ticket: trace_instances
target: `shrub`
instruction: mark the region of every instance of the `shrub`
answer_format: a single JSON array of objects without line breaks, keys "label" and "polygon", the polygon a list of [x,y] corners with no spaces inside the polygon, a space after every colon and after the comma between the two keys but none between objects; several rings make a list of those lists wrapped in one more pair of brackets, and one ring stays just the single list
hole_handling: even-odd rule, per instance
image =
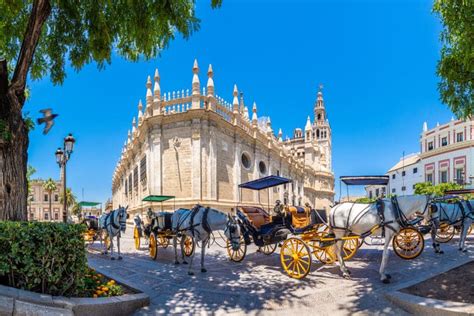
[{"label": "shrub", "polygon": [[87,259],[84,245],[83,234],[86,226],[57,223],[29,222],[10,222],[0,222],[0,282],[6,285],[31,291],[54,295],[75,296],[84,288],[84,281],[87,270]]}]

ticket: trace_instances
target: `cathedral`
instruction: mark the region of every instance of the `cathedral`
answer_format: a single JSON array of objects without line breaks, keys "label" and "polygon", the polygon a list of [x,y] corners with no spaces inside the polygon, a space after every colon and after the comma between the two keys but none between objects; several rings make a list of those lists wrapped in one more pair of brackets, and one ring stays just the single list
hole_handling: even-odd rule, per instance
[{"label": "cathedral", "polygon": [[[334,198],[334,177],[331,164],[331,129],[327,117],[321,87],[314,105],[314,121],[308,116],[304,130],[296,128],[292,138],[284,139],[280,128],[276,136],[269,116],[258,116],[256,103],[249,109],[238,89],[234,85],[232,103],[228,102],[216,93],[212,65],[208,66],[206,86],[201,87],[198,64],[196,60],[192,69],[193,74],[191,89],[162,93],[159,71],[155,70],[154,83],[149,76],[146,85],[146,101],[144,106],[140,100],[138,104],[138,115],[134,117],[112,178],[113,207],[128,205],[131,213],[143,213],[149,208],[170,210],[181,207],[190,208],[197,203],[230,212],[238,204],[272,206],[276,200],[295,205],[310,204],[313,208],[329,210]],[[238,184],[269,175],[277,175],[293,179],[292,183],[260,192],[239,189]],[[170,195],[176,198],[160,205],[142,201],[147,195]]]}]

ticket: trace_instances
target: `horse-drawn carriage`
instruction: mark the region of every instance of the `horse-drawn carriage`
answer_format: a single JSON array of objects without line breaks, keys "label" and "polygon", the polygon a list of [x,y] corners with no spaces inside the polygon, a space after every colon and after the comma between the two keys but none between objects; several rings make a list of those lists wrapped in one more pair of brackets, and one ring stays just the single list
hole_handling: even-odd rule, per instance
[{"label": "horse-drawn carriage", "polygon": [[161,212],[152,212],[151,207],[147,213],[148,222],[146,225],[139,217],[135,219],[134,236],[136,250],[140,248],[141,238],[145,238],[148,242],[149,255],[154,261],[157,257],[159,247],[166,249],[169,245],[171,239],[176,236],[180,245],[184,256],[189,257],[194,253],[195,247],[195,243],[192,237],[179,233],[173,233],[171,219],[173,213],[163,211],[163,202],[176,198],[174,196],[154,195],[149,195],[142,200],[143,202],[156,203],[161,203]]},{"label": "horse-drawn carriage", "polygon": [[91,244],[96,241],[99,237],[99,233],[98,218],[94,216],[86,216],[80,223],[86,225],[86,231],[84,234],[84,238],[85,242],[87,242]]}]

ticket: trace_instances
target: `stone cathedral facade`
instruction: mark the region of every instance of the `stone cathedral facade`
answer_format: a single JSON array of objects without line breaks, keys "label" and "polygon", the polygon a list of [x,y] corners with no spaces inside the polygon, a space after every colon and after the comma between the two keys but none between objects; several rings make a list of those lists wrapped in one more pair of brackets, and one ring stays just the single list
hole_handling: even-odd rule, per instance
[{"label": "stone cathedral facade", "polygon": [[[159,72],[155,71],[153,84],[149,76],[146,85],[146,104],[138,103],[138,117],[134,117],[118,163],[115,169],[112,182],[113,206],[128,205],[131,213],[144,213],[148,208],[161,209],[161,205],[141,201],[147,195],[176,195],[176,200],[163,203],[163,209],[170,210],[180,207],[190,208],[197,203],[227,211],[231,210],[240,202],[249,205],[260,203],[264,206],[271,205],[278,199],[292,205],[302,205],[307,202],[317,209],[329,209],[334,197],[334,177],[331,164],[331,129],[328,121],[321,89],[318,93],[314,108],[314,121],[308,117],[304,130],[296,129],[291,139],[283,140],[281,128],[276,136],[269,117],[258,117],[256,103],[249,109],[235,85],[231,104],[216,94],[212,65],[208,67],[206,87],[201,87],[198,64],[195,60],[193,68],[192,89],[162,93]],[[268,175],[279,175],[294,180],[291,184],[258,192],[238,189],[238,184]]]}]

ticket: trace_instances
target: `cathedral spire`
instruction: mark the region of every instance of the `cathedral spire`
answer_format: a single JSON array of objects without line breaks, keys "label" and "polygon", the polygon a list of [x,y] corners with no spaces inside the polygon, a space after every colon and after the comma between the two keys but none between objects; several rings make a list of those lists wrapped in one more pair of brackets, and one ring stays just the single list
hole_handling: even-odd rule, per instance
[{"label": "cathedral spire", "polygon": [[320,83],[319,88],[317,95],[317,98],[314,109],[315,119],[318,124],[323,124],[326,120],[326,113],[325,108],[322,91],[323,87],[322,83],[321,85]]},{"label": "cathedral spire", "polygon": [[138,120],[139,124],[142,122],[143,118],[143,110],[142,112],[143,107],[141,99],[140,98],[138,105]]},{"label": "cathedral spire", "polygon": [[257,126],[258,122],[257,113],[257,106],[255,101],[253,104],[253,106],[252,113],[253,111],[252,118],[252,124],[253,126]]},{"label": "cathedral spire", "polygon": [[244,96],[243,92],[240,92],[240,100],[239,104],[240,108],[240,112],[243,116],[244,112]]},{"label": "cathedral spire", "polygon": [[212,66],[210,63],[208,69],[207,75],[208,73],[207,90],[207,96],[214,96],[214,89],[213,72]]},{"label": "cathedral spire", "polygon": [[152,85],[150,76],[148,76],[147,78],[146,89],[147,87],[146,96],[146,104],[147,108],[149,106],[151,107],[153,101],[153,97],[151,89]]},{"label": "cathedral spire", "polygon": [[160,101],[161,97],[160,79],[160,75],[159,74],[158,69],[155,69],[154,80],[154,87],[153,91],[154,97],[154,101]]},{"label": "cathedral spire", "polygon": [[234,114],[238,114],[239,112],[239,107],[238,92],[237,85],[234,85],[233,96],[233,112]]},{"label": "cathedral spire", "polygon": [[311,125],[311,121],[309,116],[308,115],[307,120],[305,127],[305,131],[310,131],[312,129]]}]

